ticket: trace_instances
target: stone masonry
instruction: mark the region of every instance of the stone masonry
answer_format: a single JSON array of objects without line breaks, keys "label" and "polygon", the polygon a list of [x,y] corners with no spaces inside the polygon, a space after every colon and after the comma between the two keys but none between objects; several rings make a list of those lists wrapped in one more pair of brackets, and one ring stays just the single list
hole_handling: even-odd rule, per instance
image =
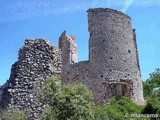
[{"label": "stone masonry", "polygon": [[88,12],[88,21],[89,27],[88,29],[90,33],[89,44],[89,60],[85,61],[77,62],[77,46],[75,42],[75,39],[66,35],[65,32],[61,35],[59,43],[62,51],[62,72],[61,74],[63,83],[80,83],[84,84],[87,88],[91,90],[95,98],[94,101],[98,104],[103,104],[107,102],[111,96],[120,95],[126,96],[132,99],[135,103],[140,104],[144,104],[143,91],[142,86],[142,82],[139,65],[137,49],[135,31],[132,27],[131,22],[131,18],[127,15],[121,12],[115,10],[109,9],[97,8],[95,9],[90,9],[86,12]]},{"label": "stone masonry", "polygon": [[39,38],[34,40],[26,39],[25,44],[19,51],[19,57],[17,62],[16,62],[12,65],[11,74],[9,79],[6,83],[6,84],[1,87],[0,96],[0,105],[2,108],[6,108],[10,111],[11,111],[17,108],[21,108],[26,109],[29,113],[30,120],[32,118],[37,118],[37,116],[41,114],[43,106],[42,105],[38,100],[36,96],[36,91],[35,93],[34,85],[36,85],[36,87],[41,87],[46,79],[50,76],[56,74],[60,74],[61,72],[61,52],[49,42],[43,38]]},{"label": "stone masonry", "polygon": [[89,26],[88,29],[90,34],[89,43],[89,61],[84,61],[78,62],[77,45],[74,36],[68,36],[65,30],[61,35],[59,39],[59,48],[57,48],[45,39],[41,38],[33,39],[35,40],[27,39],[25,40],[25,44],[19,51],[19,57],[17,62],[12,65],[11,74],[9,79],[4,85],[0,87],[0,108],[6,108],[11,111],[17,108],[25,108],[29,113],[30,118],[38,118],[36,117],[42,113],[43,105],[38,101],[37,96],[34,90],[34,85],[41,87],[45,81],[48,77],[56,74],[60,74],[62,79],[62,84],[78,83],[82,83],[93,93],[94,97],[94,102],[97,104],[102,104],[107,103],[110,97],[117,95],[122,95],[131,98],[135,103],[140,104],[144,104],[144,103],[141,74],[139,64],[137,47],[135,29],[132,28],[131,19],[128,15],[116,10],[105,8],[97,8],[93,9],[88,9],[88,22]]}]

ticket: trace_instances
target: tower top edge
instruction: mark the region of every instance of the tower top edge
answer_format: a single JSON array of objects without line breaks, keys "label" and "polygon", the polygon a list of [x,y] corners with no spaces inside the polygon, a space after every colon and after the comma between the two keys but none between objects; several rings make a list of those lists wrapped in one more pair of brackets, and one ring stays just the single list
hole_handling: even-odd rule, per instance
[{"label": "tower top edge", "polygon": [[86,11],[88,12],[111,12],[122,15],[130,19],[131,19],[130,16],[129,16],[126,14],[120,11],[114,9],[108,8],[91,8]]}]

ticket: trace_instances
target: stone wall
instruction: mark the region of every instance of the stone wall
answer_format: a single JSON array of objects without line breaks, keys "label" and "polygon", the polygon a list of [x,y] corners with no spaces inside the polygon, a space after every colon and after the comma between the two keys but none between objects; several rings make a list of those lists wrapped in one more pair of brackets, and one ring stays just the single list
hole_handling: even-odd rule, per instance
[{"label": "stone wall", "polygon": [[1,107],[7,107],[8,110],[13,110],[17,108],[22,108],[26,109],[29,113],[30,118],[35,118],[39,115],[41,114],[43,106],[38,100],[36,96],[36,91],[35,93],[34,85],[36,85],[36,87],[41,87],[46,79],[50,76],[56,74],[60,74],[61,72],[61,53],[59,49],[54,46],[49,42],[43,38],[39,38],[34,40],[27,39],[25,40],[25,44],[19,51],[19,57],[17,62],[16,62],[12,65],[11,74],[9,79],[1,91],[1,98],[0,103]]},{"label": "stone wall", "polygon": [[36,39],[32,40],[28,39],[25,40],[25,44],[19,51],[19,57],[17,62],[12,65],[11,74],[9,79],[4,85],[0,87],[0,107],[5,107],[9,110],[13,110],[17,108],[25,108],[29,113],[30,118],[35,118],[42,113],[43,105],[38,101],[36,93],[34,89],[35,83],[37,87],[41,87],[45,81],[49,76],[57,74],[61,74],[62,82],[63,84],[76,83],[82,83],[92,92],[94,96],[94,102],[97,104],[103,104],[107,102],[111,97],[119,94],[131,98],[135,103],[140,104],[144,104],[143,94],[142,83],[139,64],[135,30],[132,28],[131,19],[128,15],[118,11],[110,9],[97,8],[95,9],[88,9],[88,22],[89,26],[88,29],[90,33],[89,44],[89,61],[84,61],[78,62],[77,46],[75,36],[68,36],[65,30],[61,35],[59,39],[59,48],[57,48],[45,39],[41,38]]},{"label": "stone wall", "polygon": [[68,36],[66,33],[66,31],[64,31],[59,38],[59,48],[62,52],[63,50],[62,57],[62,72],[61,76],[62,80],[65,80],[67,75],[68,75],[69,69],[70,69],[70,65],[71,65],[78,62],[77,46],[75,39],[75,37],[73,36]]},{"label": "stone wall", "polygon": [[[100,104],[106,103],[110,97],[120,94],[128,97],[138,104],[144,104],[142,85],[142,81],[139,67],[138,56],[136,41],[135,30],[132,29],[131,18],[127,15],[121,12],[115,10],[109,9],[98,8],[94,9],[88,9],[88,22],[89,26],[88,29],[90,33],[89,44],[89,61],[82,61],[78,63],[74,63],[64,62],[67,63],[67,67],[63,65],[63,61],[66,57],[69,62],[72,58],[64,53],[69,53],[72,48],[73,47],[69,45],[63,46],[62,51],[62,55],[65,55],[62,60],[62,82],[67,83],[79,82],[85,85],[91,90],[94,95],[95,99],[95,103]],[[67,39],[60,40],[66,43]],[[67,38],[67,34],[66,37]]]}]

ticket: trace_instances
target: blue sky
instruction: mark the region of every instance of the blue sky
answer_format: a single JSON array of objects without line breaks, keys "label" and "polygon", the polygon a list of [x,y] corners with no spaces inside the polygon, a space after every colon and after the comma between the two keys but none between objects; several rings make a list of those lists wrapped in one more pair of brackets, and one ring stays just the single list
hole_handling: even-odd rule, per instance
[{"label": "blue sky", "polygon": [[124,12],[129,15],[132,19],[133,28],[136,29],[139,58],[142,76],[143,81],[148,78],[149,73],[153,72],[156,68],[160,67],[160,0],[97,0],[0,0],[0,85],[6,82],[10,75],[10,71],[12,64],[18,60],[18,52],[19,48],[23,46],[25,38],[37,38],[42,37],[47,39],[57,46],[58,44],[58,39],[61,33],[66,30],[69,35],[74,34],[76,38],[78,46],[79,61],[88,60],[88,41],[89,37],[88,28],[87,12],[86,12],[88,8],[96,8],[103,7],[112,8]]}]

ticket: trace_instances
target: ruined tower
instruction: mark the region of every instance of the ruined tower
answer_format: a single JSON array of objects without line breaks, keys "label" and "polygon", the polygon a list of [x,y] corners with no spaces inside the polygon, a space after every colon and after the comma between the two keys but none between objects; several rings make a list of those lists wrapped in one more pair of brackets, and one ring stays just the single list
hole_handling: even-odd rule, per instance
[{"label": "ruined tower", "polygon": [[[95,102],[98,104],[102,104],[107,102],[111,96],[120,95],[126,96],[132,99],[135,103],[139,104],[143,104],[144,102],[142,85],[142,81],[139,66],[136,39],[135,30],[132,28],[131,19],[129,16],[119,11],[111,9],[95,8],[97,9],[90,9],[86,12],[88,12],[88,21],[89,27],[88,29],[90,34],[89,43],[89,61],[82,61],[77,63],[73,63],[67,64],[67,67],[64,67],[62,62],[62,80],[65,83],[81,83],[85,85],[91,90],[95,98]],[[62,56],[63,56],[67,56],[66,52],[68,52],[68,50],[63,48],[69,48],[71,52],[73,46],[69,45],[72,44],[72,41],[68,41],[71,43],[62,48]],[[70,54],[68,56],[69,61],[73,59]],[[65,39],[60,39],[60,41],[65,41]],[[62,57],[62,61],[65,58]],[[65,64],[70,62],[64,62]]]},{"label": "ruined tower", "polygon": [[139,65],[138,54],[135,29],[132,28],[131,19],[128,15],[116,10],[105,8],[98,8],[94,9],[88,9],[88,22],[89,26],[88,29],[90,34],[89,43],[89,61],[82,61],[78,62],[77,46],[75,36],[68,36],[65,30],[61,35],[59,39],[59,49],[53,45],[48,41],[42,38],[38,38],[33,40],[29,39],[26,39],[25,44],[19,51],[19,57],[17,62],[12,65],[11,74],[9,80],[1,87],[0,85],[0,108],[6,108],[10,111],[14,110],[17,108],[25,108],[29,113],[29,118],[37,118],[42,112],[44,106],[39,102],[35,89],[34,90],[35,85],[40,88],[44,85],[43,84],[48,77],[57,74],[61,74],[62,82],[63,84],[74,83],[82,83],[93,93],[94,99],[95,104],[103,104],[107,102],[113,96],[118,95],[122,95],[131,98],[135,103],[140,104],[144,104],[144,103],[141,74]]}]

